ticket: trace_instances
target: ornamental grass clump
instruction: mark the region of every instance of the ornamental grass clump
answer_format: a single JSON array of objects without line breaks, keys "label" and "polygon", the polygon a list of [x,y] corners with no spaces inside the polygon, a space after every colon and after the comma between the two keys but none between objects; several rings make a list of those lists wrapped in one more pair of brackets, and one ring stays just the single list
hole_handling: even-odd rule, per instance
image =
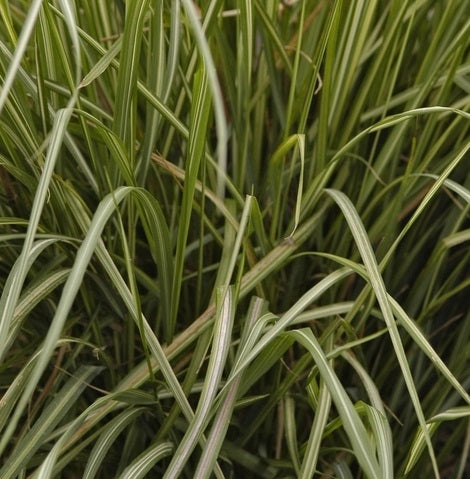
[{"label": "ornamental grass clump", "polygon": [[357,0],[124,1],[108,2],[36,0],[3,2],[0,8],[0,437],[0,478],[293,478],[468,478],[470,443],[470,288],[470,9],[467,1]]}]

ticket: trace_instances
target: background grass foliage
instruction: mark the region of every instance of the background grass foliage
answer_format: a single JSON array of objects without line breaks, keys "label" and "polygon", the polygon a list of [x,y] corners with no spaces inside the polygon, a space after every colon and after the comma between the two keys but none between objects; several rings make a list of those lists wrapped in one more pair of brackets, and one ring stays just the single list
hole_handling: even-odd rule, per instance
[{"label": "background grass foliage", "polygon": [[246,0],[24,1],[0,2],[0,360],[0,478],[278,477],[365,478],[469,478],[470,426],[470,221],[470,4],[464,0]]}]

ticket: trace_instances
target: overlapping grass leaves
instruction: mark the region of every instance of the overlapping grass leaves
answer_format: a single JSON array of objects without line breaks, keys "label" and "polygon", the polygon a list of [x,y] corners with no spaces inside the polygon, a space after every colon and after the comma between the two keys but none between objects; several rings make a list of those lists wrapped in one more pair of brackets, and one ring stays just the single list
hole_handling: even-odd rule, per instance
[{"label": "overlapping grass leaves", "polygon": [[0,254],[1,446],[5,460],[1,476],[57,477],[65,470],[84,477],[273,477],[341,475],[345,477],[466,477],[468,470],[468,361],[465,348],[470,338],[470,319],[468,311],[469,218],[469,25],[466,2],[358,1],[238,2],[166,2],[29,2],[9,2],[0,6],[0,217]]}]

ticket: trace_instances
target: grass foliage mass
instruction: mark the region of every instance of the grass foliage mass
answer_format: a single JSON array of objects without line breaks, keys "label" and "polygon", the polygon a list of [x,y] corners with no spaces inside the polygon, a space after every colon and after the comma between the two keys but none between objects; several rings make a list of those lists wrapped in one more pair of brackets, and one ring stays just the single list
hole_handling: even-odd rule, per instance
[{"label": "grass foliage mass", "polygon": [[108,1],[15,0],[0,3],[0,478],[291,478],[470,478],[470,220],[470,3],[465,0],[158,0]]}]

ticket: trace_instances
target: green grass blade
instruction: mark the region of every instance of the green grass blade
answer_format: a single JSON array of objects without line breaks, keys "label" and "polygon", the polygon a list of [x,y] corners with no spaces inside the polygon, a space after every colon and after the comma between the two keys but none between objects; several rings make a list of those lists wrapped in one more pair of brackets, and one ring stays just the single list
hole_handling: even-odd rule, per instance
[{"label": "green grass blade", "polygon": [[[109,255],[105,249],[100,247],[97,254],[110,279],[118,291],[128,310],[136,322],[142,321],[144,330],[144,334],[149,348],[153,355],[175,399],[186,418],[189,423],[193,422],[194,414],[187,398],[168,360],[167,353],[162,347],[159,341],[145,317],[138,318],[134,300],[131,293]],[[132,374],[128,381],[121,382],[121,389],[124,390],[136,384]],[[136,370],[136,374],[140,381],[144,381],[148,375],[148,369],[146,374]],[[205,443],[205,438],[201,436],[200,441],[203,446]],[[217,467],[217,473],[219,477],[221,473]],[[103,413],[107,413],[104,409]]]},{"label": "green grass blade", "polygon": [[79,84],[79,88],[83,88],[89,85],[102,75],[103,72],[108,68],[115,58],[120,52],[122,47],[122,38],[119,38],[113,45],[105,54],[101,56],[99,60],[89,71],[83,78]]},{"label": "green grass blade", "polygon": [[39,241],[32,245],[27,257],[21,257],[15,262],[5,283],[0,302],[0,311],[2,311],[2,316],[0,326],[0,358],[3,358],[8,349],[9,342],[7,339],[9,332],[13,329],[15,318],[12,309],[16,310],[20,307],[12,302],[19,299],[19,291],[21,286],[18,287],[18,278],[22,269],[27,272],[31,267],[39,255],[49,246],[56,241],[51,239]]},{"label": "green grass blade", "polygon": [[422,332],[412,319],[405,312],[398,302],[389,296],[389,301],[400,325],[404,327],[407,332],[414,341],[443,375],[465,401],[470,405],[470,396],[462,385],[452,373],[440,357]]},{"label": "green grass blade", "polygon": [[9,332],[4,344],[4,350],[8,351],[17,337],[18,333],[22,326],[25,319],[28,315],[41,301],[46,299],[56,288],[65,282],[70,273],[70,269],[62,269],[53,273],[35,278],[34,284],[30,285],[23,293],[19,300],[11,323]]},{"label": "green grass blade", "polygon": [[60,301],[44,342],[41,353],[36,363],[29,382],[26,387],[16,407],[16,409],[3,436],[0,449],[3,449],[14,430],[45,368],[60,336],[66,319],[79,288],[89,262],[105,224],[115,207],[115,201],[121,200],[125,195],[129,193],[130,189],[124,187],[105,198],[100,205],[96,213],[88,234],[81,246],[77,254],[74,266],[71,273],[66,282]]},{"label": "green grass blade", "polygon": [[404,475],[405,477],[414,467],[418,461],[422,456],[423,450],[426,448],[428,440],[427,438],[433,436],[437,429],[439,424],[435,422],[436,423],[426,424],[426,431],[424,432],[422,428],[419,429],[416,436],[413,441],[412,446],[407,459],[404,471]]},{"label": "green grass blade", "polygon": [[[195,479],[209,478],[216,462],[226,434],[229,426],[235,403],[239,390],[242,376],[238,376],[234,381],[221,401],[221,404],[214,419],[213,423],[200,459],[194,475]],[[264,301],[257,297],[252,303],[241,340],[241,345],[237,352],[237,356],[241,354],[242,346],[248,338],[249,332],[254,325],[265,305]]]},{"label": "green grass blade", "polygon": [[[411,227],[422,213],[447,179],[450,174],[459,164],[465,156],[470,148],[470,142],[467,142],[445,169],[438,179],[432,186],[410,219],[401,231],[399,235],[396,239],[385,257],[382,261],[383,264],[386,264],[389,258],[393,253],[399,243],[400,243]],[[457,192],[461,193],[461,187]],[[470,115],[466,115],[470,120]]]},{"label": "green grass blade", "polygon": [[145,411],[143,408],[132,408],[124,411],[110,421],[103,430],[90,453],[83,475],[83,479],[92,479],[96,476],[107,454],[113,443],[122,431],[141,414]]},{"label": "green grass blade", "polygon": [[[431,174],[420,174],[419,176],[423,176],[432,178],[436,180],[439,180],[441,185],[445,185],[445,186],[459,195],[463,199],[470,204],[470,190],[466,188],[460,184],[448,179],[444,179],[444,181],[442,181],[441,177],[437,175]],[[466,147],[462,155],[459,155],[459,160],[464,157],[467,150]]]},{"label": "green grass blade", "polygon": [[25,280],[28,268],[28,260],[33,246],[34,236],[36,232],[44,205],[46,201],[47,193],[59,151],[65,134],[66,128],[72,112],[70,108],[58,112],[55,121],[49,150],[45,161],[44,168],[35,196],[21,256],[18,261],[18,266],[12,279],[11,287],[3,305],[1,312],[2,334],[5,335],[8,327],[11,322],[18,299]]},{"label": "green grass blade", "polygon": [[191,216],[192,205],[194,197],[196,182],[198,176],[200,164],[204,154],[205,148],[205,133],[208,126],[210,101],[207,73],[201,69],[195,77],[194,84],[193,102],[191,112],[191,125],[188,149],[187,153],[185,182],[178,231],[178,236],[175,257],[175,272],[173,277],[171,311],[168,321],[166,334],[167,340],[171,340],[173,336],[176,324],[176,317],[179,306],[180,294],[184,261],[186,244]]},{"label": "green grass blade", "polygon": [[269,343],[288,327],[295,318],[310,304],[336,283],[348,276],[352,272],[347,268],[343,268],[330,274],[319,282],[306,293],[285,313],[277,321],[259,340],[247,354],[242,358],[240,357],[238,363],[233,367],[231,378],[237,374],[247,366]]},{"label": "green grass blade", "polygon": [[224,176],[227,171],[227,140],[228,136],[224,108],[223,99],[219,82],[216,74],[216,70],[210,49],[202,27],[197,17],[197,13],[193,4],[188,0],[181,0],[189,22],[193,30],[194,37],[204,63],[207,76],[208,83],[211,93],[214,109],[216,132],[217,130],[217,158],[218,162],[217,179],[217,195],[219,199],[223,199],[225,195],[225,187]]},{"label": "green grass blade", "polygon": [[139,456],[123,471],[119,477],[119,479],[141,479],[145,478],[155,464],[162,459],[168,456],[173,452],[174,448],[173,444],[169,442],[163,442],[149,448]]},{"label": "green grass blade", "polygon": [[232,326],[235,314],[235,307],[232,289],[219,288],[218,292],[217,301],[217,312],[216,321],[214,329],[214,338],[205,382],[194,418],[189,425],[186,433],[177,449],[173,458],[164,475],[165,478],[174,478],[178,477],[187,461],[197,442],[201,436],[208,421],[208,413],[210,410],[214,399],[220,386],[219,382],[221,378],[227,356],[230,343]]},{"label": "green grass blade", "polygon": [[331,405],[331,395],[323,380],[321,381],[317,407],[315,413],[315,417],[310,432],[305,453],[303,458],[299,475],[299,479],[305,479],[313,477],[316,471],[320,449],[322,436],[327,423]]},{"label": "green grass blade", "polygon": [[33,426],[17,445],[9,459],[4,465],[0,471],[1,477],[7,479],[17,477],[20,470],[24,468],[28,461],[37,450],[42,447],[46,437],[56,426],[74,404],[73,398],[81,392],[93,378],[102,368],[87,366],[76,372],[74,377],[70,378],[66,384],[59,392],[56,397],[45,409]]},{"label": "green grass blade", "polygon": [[409,365],[392,311],[384,283],[370,243],[361,221],[350,200],[341,192],[334,190],[327,190],[327,192],[335,201],[341,209],[347,221],[361,255],[370,280],[371,286],[375,294],[385,320],[404,379],[407,385],[408,391],[412,400],[418,420],[427,440],[426,441],[433,466],[435,476],[438,478],[439,474],[434,452],[430,438],[427,434],[426,423]]},{"label": "green grass blade", "polygon": [[381,477],[380,469],[375,454],[375,449],[371,443],[366,430],[357,413],[349,397],[340,382],[334,371],[327,361],[326,357],[312,331],[307,329],[290,331],[288,334],[303,345],[312,355],[322,377],[331,395],[332,400],[337,408],[357,459],[368,478],[372,478]]},{"label": "green grass blade", "polygon": [[297,476],[299,475],[300,469],[299,447],[297,439],[297,431],[295,419],[296,416],[295,411],[295,403],[292,397],[288,396],[284,400],[283,407],[286,442],[292,464]]},{"label": "green grass blade", "polygon": [[113,129],[128,147],[129,161],[131,170],[134,170],[134,149],[129,147],[135,143],[135,95],[138,73],[139,59],[145,16],[147,12],[149,4],[149,0],[138,0],[126,5],[126,14],[120,59],[120,65],[118,76],[116,91],[117,91]]},{"label": "green grass blade", "polygon": [[365,405],[367,416],[376,441],[377,454],[379,463],[381,467],[381,471],[383,479],[393,479],[394,477],[393,456],[392,458],[393,444],[391,430],[384,412],[382,412],[371,406]]},{"label": "green grass blade", "polygon": [[[470,404],[470,396],[462,385],[452,373],[438,354],[420,329],[399,304],[391,295],[387,294],[388,300],[395,316],[398,322],[406,331],[416,344],[443,375],[465,401]],[[333,259],[344,266],[353,270],[367,281],[370,279],[365,268],[361,265],[352,261],[332,255],[325,254],[320,255]],[[363,378],[365,384],[369,383],[369,396],[373,401],[373,406],[384,414],[380,399],[374,387],[361,367],[356,363],[355,368]],[[297,324],[311,318],[314,318],[323,315],[323,308],[319,308],[318,313],[312,312],[301,314],[293,324]],[[353,304],[349,303],[348,305],[338,306],[338,310],[346,312],[352,310]],[[327,307],[325,311],[336,310],[336,308]]]},{"label": "green grass blade", "polygon": [[15,79],[19,67],[27,47],[29,39],[34,30],[36,21],[42,4],[42,0],[34,0],[30,6],[27,16],[23,24],[22,31],[18,39],[14,55],[9,66],[9,68],[4,80],[0,93],[0,114],[2,111],[11,88]]}]

